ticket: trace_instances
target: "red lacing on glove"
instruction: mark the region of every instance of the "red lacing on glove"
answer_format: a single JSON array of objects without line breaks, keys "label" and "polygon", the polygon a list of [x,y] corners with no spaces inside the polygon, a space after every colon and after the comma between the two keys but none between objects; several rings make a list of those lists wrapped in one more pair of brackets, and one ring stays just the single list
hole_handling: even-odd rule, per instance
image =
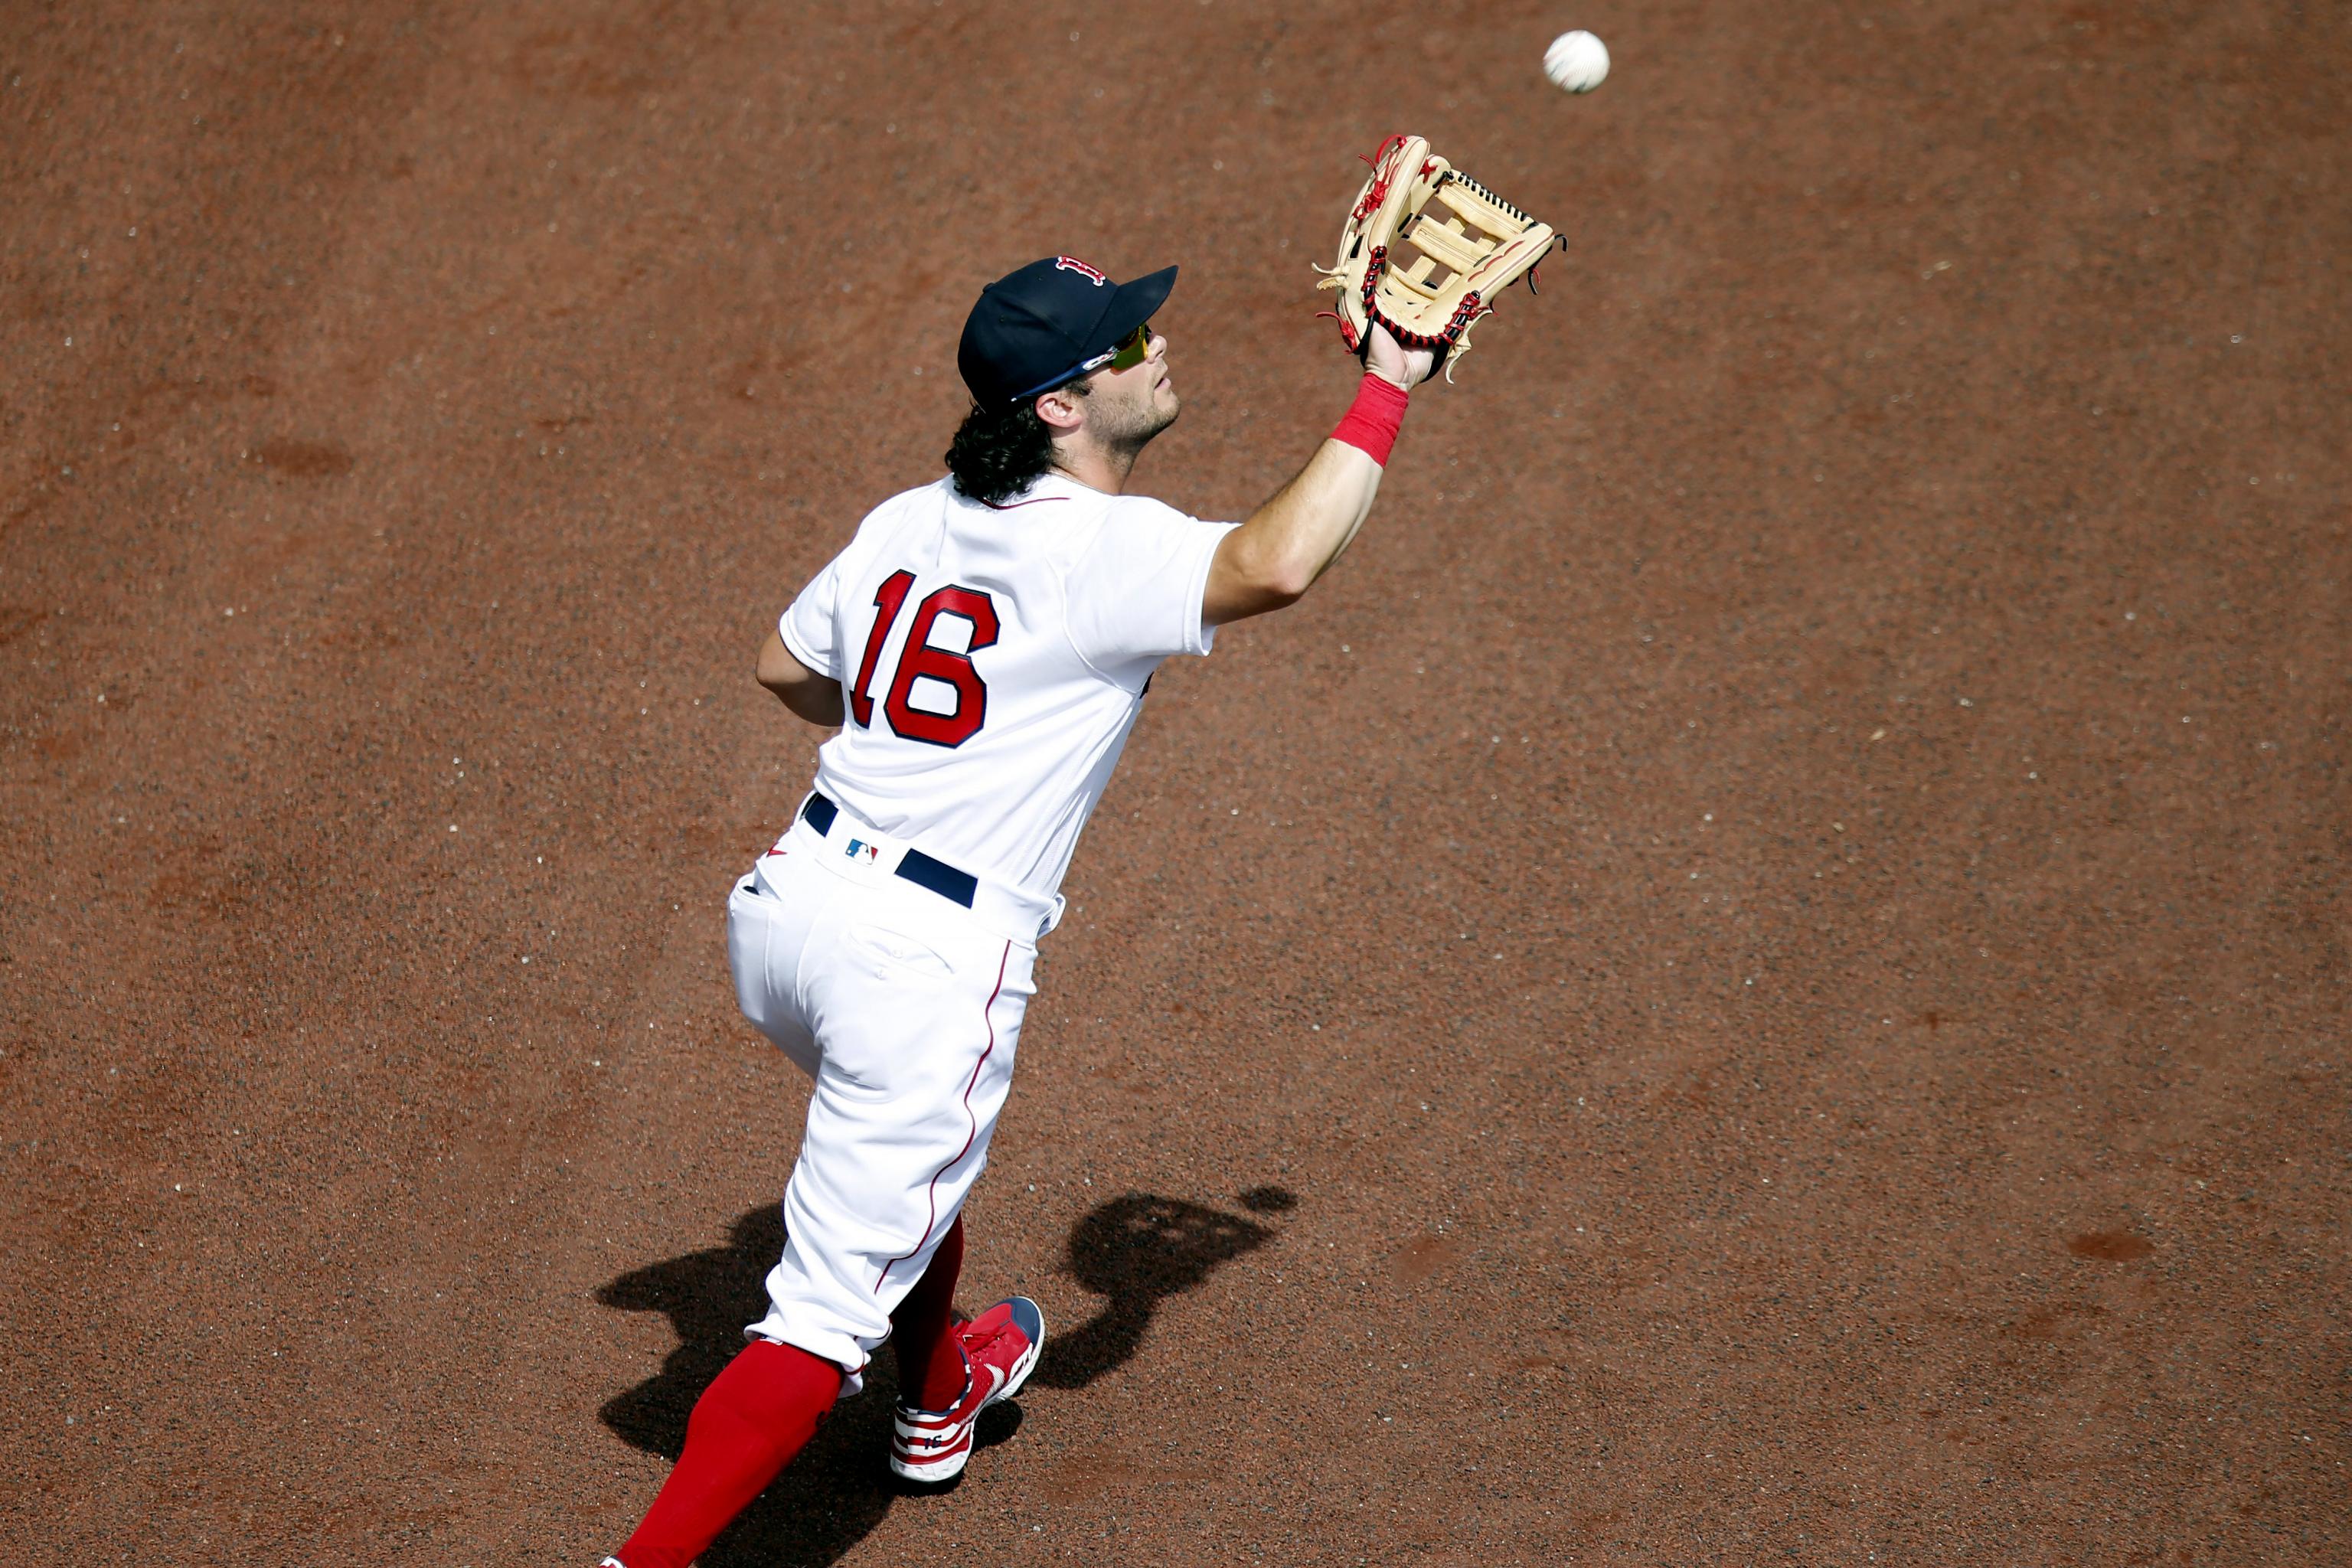
[{"label": "red lacing on glove", "polygon": [[1351,222],[1361,223],[1382,204],[1396,171],[1382,168],[1407,140],[1403,133],[1396,133],[1386,139],[1371,156],[1360,158],[1373,168],[1373,176],[1360,199],[1351,212]]},{"label": "red lacing on glove", "polygon": [[1388,247],[1384,246],[1374,246],[1370,253],[1365,274],[1360,286],[1361,300],[1369,315],[1376,313],[1374,298],[1378,283],[1385,270],[1388,259]]},{"label": "red lacing on glove", "polygon": [[1410,349],[1425,349],[1435,350],[1451,346],[1454,339],[1445,332],[1432,335],[1416,332],[1405,328],[1384,315],[1375,317],[1403,347]]},{"label": "red lacing on glove", "polygon": [[1367,300],[1368,314],[1386,327],[1402,346],[1411,349],[1450,349],[1457,343],[1463,331],[1475,321],[1494,310],[1484,302],[1475,291],[1465,296],[1444,328],[1434,333],[1421,333],[1404,328],[1381,312]]},{"label": "red lacing on glove", "polygon": [[1315,319],[1331,319],[1337,323],[1342,334],[1344,343],[1349,351],[1353,352],[1360,346],[1360,338],[1354,328],[1339,311],[1323,311],[1318,312]]},{"label": "red lacing on glove", "polygon": [[[1530,268],[1527,277],[1531,295],[1538,295],[1538,279],[1541,264],[1540,260]],[[1563,251],[1567,248],[1567,237],[1555,235],[1554,238]],[[1548,260],[1551,247],[1548,243],[1545,248],[1545,258]]]}]

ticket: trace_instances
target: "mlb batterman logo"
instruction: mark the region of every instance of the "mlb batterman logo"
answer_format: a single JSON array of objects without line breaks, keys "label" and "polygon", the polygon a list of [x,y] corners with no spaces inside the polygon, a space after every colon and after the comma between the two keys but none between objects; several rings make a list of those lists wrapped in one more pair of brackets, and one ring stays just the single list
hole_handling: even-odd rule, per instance
[{"label": "mlb batterman logo", "polygon": [[1087,263],[1068,256],[1057,256],[1055,260],[1055,269],[1076,272],[1088,278],[1096,287],[1107,286],[1108,280],[1106,274]]},{"label": "mlb batterman logo", "polygon": [[865,863],[871,863],[878,859],[879,849],[877,846],[853,837],[848,842],[845,853],[845,857],[856,860],[861,860]]}]

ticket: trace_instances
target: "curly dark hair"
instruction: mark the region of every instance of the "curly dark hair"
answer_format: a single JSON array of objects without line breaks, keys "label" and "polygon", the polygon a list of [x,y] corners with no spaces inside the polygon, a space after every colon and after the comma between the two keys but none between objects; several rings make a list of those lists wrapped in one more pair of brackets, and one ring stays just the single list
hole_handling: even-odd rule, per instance
[{"label": "curly dark hair", "polygon": [[[967,498],[990,505],[1002,505],[1024,490],[1052,467],[1051,432],[1034,411],[1034,399],[1026,399],[1009,409],[993,410],[974,406],[958,427],[944,458],[957,490]],[[1083,396],[1088,390],[1083,380],[1066,388]]]}]

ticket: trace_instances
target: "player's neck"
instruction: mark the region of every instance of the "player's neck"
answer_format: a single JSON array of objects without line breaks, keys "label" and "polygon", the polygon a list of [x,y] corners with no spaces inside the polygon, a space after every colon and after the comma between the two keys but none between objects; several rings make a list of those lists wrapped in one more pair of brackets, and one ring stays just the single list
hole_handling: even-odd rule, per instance
[{"label": "player's neck", "polygon": [[1090,440],[1084,443],[1056,443],[1051,461],[1052,471],[1090,489],[1115,496],[1122,494],[1135,460],[1135,452],[1109,449]]}]

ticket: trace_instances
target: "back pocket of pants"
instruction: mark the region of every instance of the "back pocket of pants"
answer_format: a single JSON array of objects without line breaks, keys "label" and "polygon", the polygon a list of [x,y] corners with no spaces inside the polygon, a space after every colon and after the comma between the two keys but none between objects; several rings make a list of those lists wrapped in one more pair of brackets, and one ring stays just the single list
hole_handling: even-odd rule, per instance
[{"label": "back pocket of pants", "polygon": [[896,927],[867,920],[853,922],[845,931],[846,944],[878,978],[933,982],[952,979],[953,964],[934,946],[922,937]]}]

